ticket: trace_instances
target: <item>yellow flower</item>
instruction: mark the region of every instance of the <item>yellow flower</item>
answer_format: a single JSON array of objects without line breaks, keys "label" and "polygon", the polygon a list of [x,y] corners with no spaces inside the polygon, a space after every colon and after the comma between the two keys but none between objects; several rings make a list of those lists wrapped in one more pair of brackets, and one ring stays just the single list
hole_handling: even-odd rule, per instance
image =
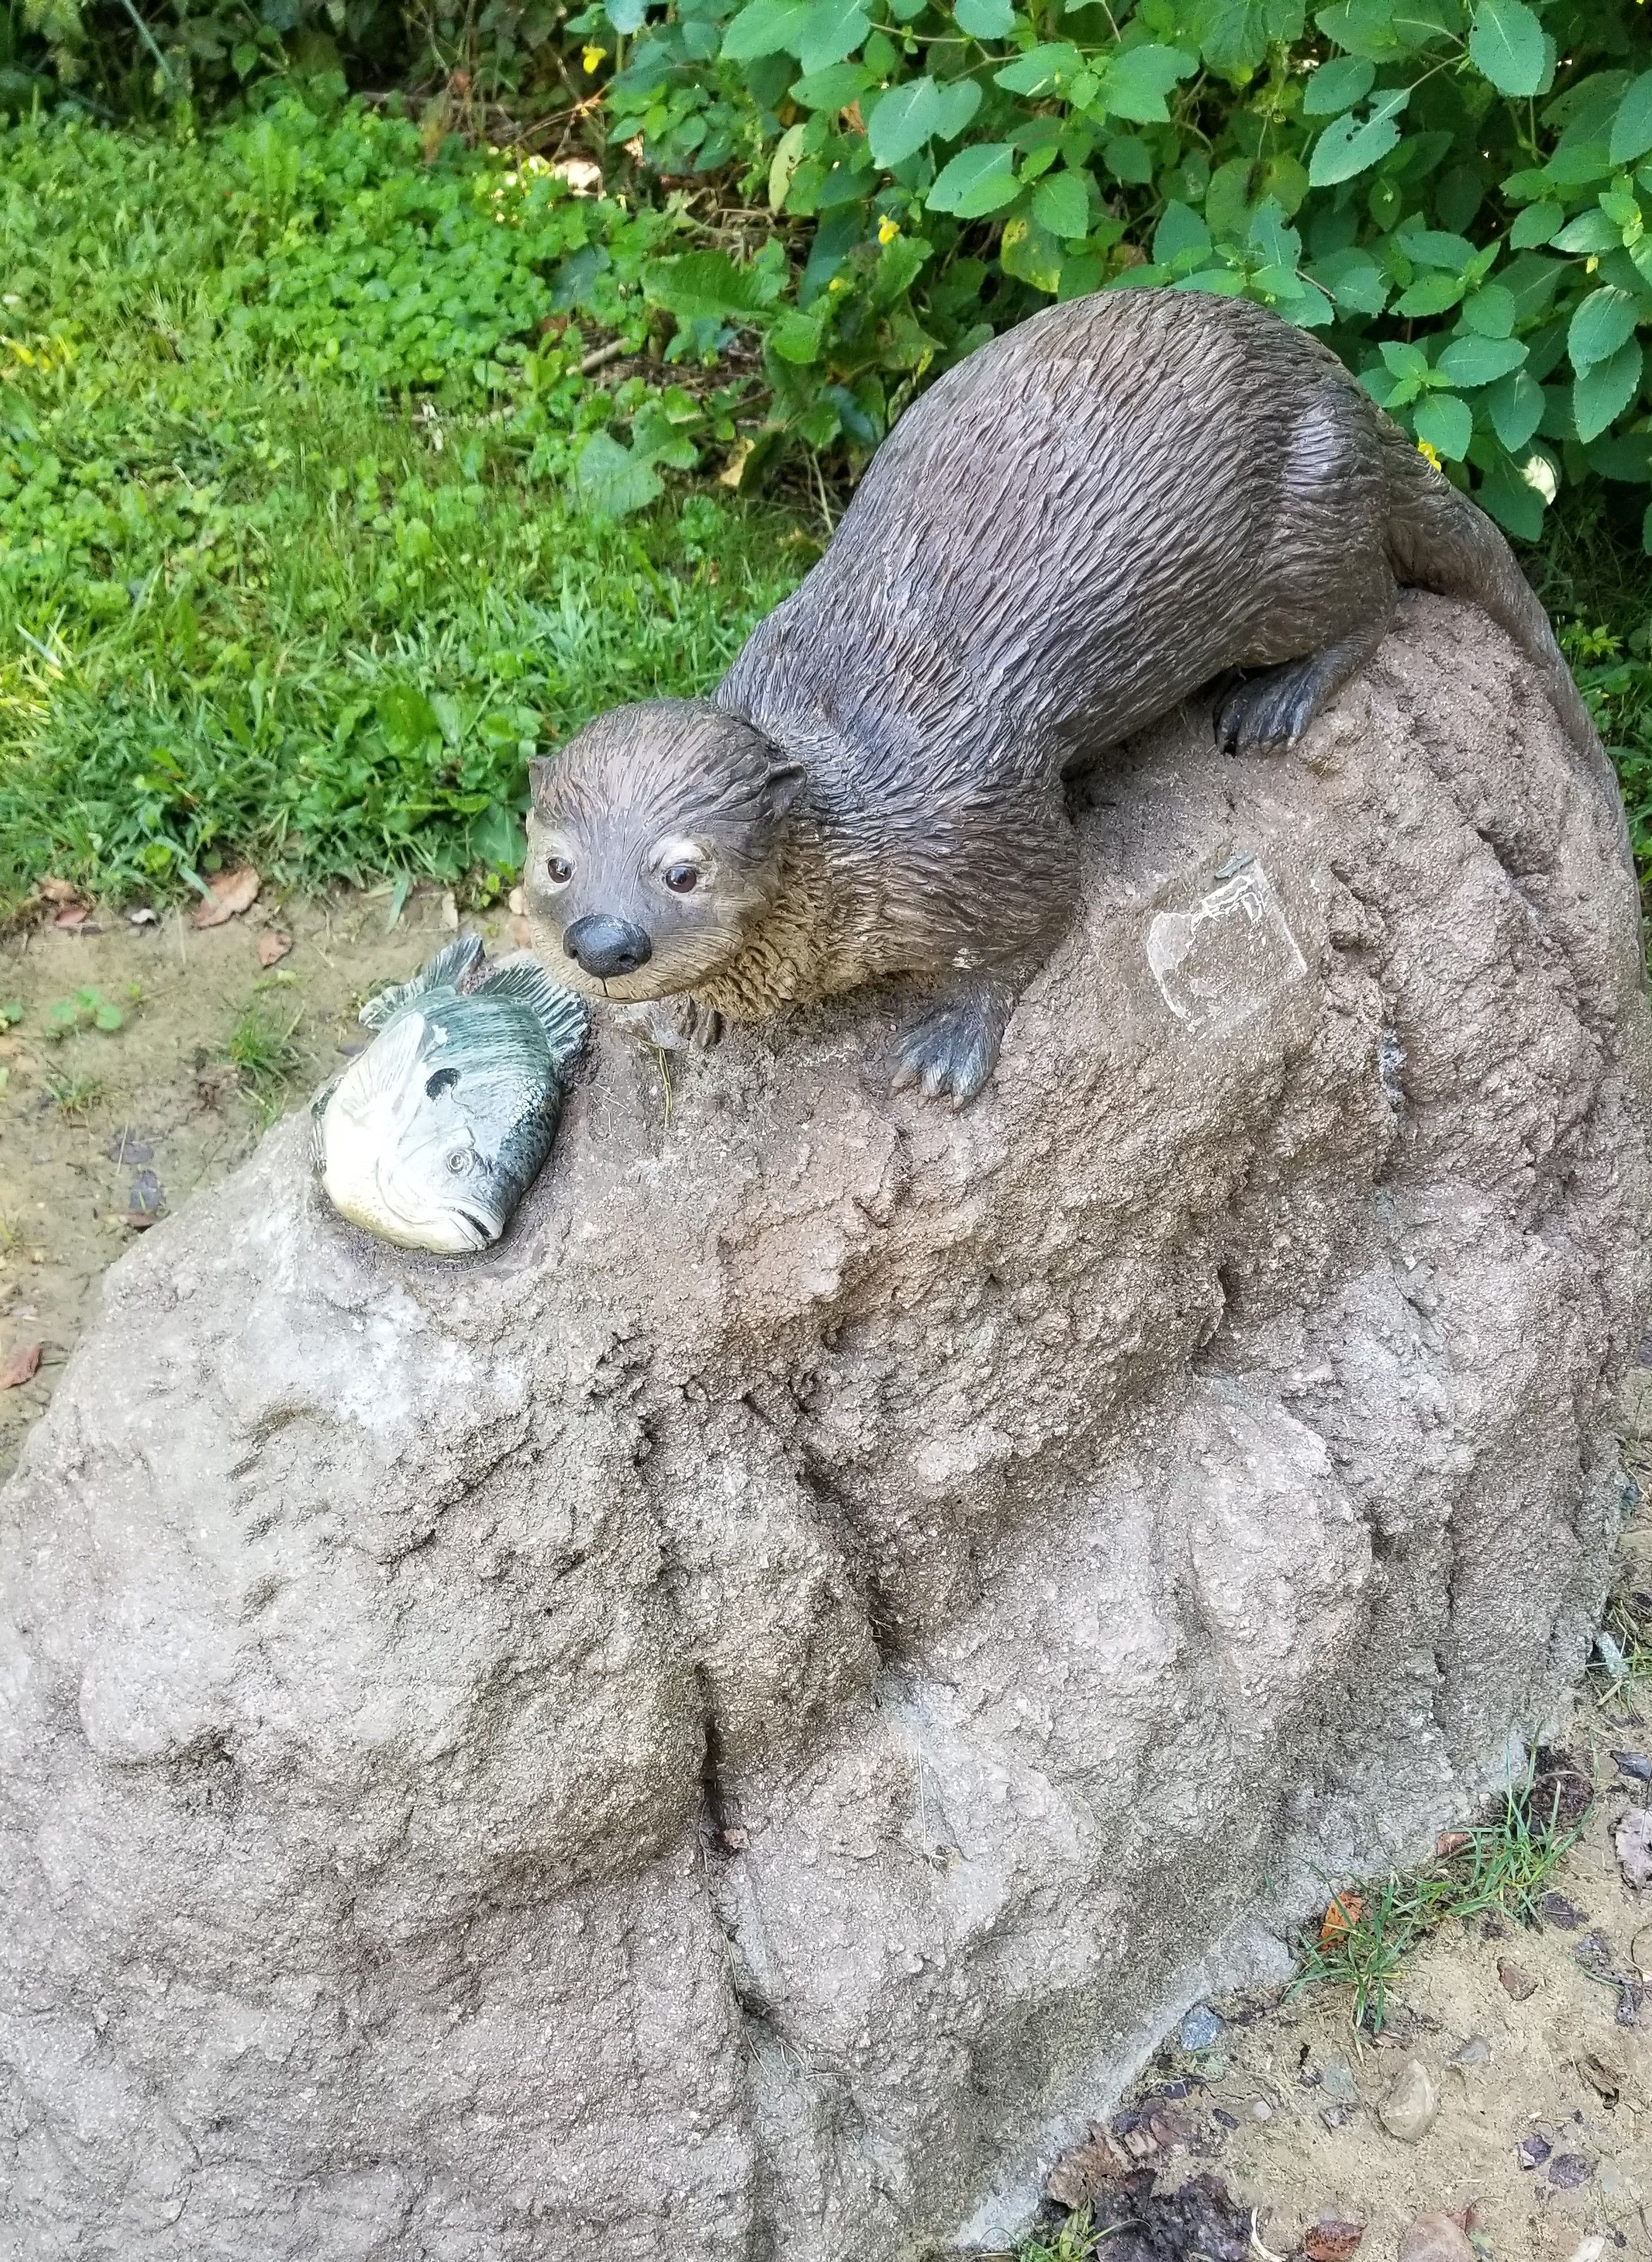
[{"label": "yellow flower", "polygon": [[597,45],[587,45],[582,51],[582,63],[586,75],[594,75],[605,57],[607,50]]},{"label": "yellow flower", "polygon": [[1443,470],[1441,458],[1436,449],[1430,443],[1424,440],[1419,440],[1417,444],[1418,451],[1437,472]]},{"label": "yellow flower", "polygon": [[886,214],[880,220],[877,235],[880,245],[886,246],[896,239],[900,232],[899,223],[891,216]]}]

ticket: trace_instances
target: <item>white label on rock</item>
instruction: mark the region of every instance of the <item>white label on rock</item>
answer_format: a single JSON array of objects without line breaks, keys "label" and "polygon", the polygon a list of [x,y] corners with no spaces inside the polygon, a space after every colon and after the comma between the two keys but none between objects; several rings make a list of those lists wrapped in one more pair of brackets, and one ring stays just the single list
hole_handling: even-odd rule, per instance
[{"label": "white label on rock", "polygon": [[1165,1003],[1192,1028],[1226,1034],[1244,1023],[1279,993],[1304,976],[1307,968],[1273,886],[1260,863],[1251,862],[1206,894],[1190,911],[1159,911],[1151,922],[1147,944],[1148,961]]}]

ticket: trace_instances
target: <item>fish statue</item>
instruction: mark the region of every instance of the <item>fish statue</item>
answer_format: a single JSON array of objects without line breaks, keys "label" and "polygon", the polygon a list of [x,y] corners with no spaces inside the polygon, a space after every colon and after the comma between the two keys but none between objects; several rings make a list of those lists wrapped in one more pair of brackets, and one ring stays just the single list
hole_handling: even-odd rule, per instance
[{"label": "fish statue", "polygon": [[526,953],[487,964],[480,939],[467,933],[444,947],[410,981],[381,992],[361,1008],[359,1019],[376,1033],[370,1045],[314,1103],[314,1145],[323,1187],[340,1215],[399,1245],[443,1254],[473,1253],[494,1244],[550,1152],[569,1074],[588,1034],[588,1010],[582,998],[560,986]]}]

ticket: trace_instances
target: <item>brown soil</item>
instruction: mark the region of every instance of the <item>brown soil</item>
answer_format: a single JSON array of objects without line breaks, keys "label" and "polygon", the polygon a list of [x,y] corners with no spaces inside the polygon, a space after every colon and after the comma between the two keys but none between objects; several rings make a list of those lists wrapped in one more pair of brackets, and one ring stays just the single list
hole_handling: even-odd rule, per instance
[{"label": "brown soil", "polygon": [[[1381,2036],[1355,2033],[1346,1997],[1334,1992],[1218,2000],[1223,2026],[1215,2045],[1193,2054],[1168,2046],[1093,2148],[1102,2208],[1128,2196],[1139,2215],[1201,2175],[1216,2174],[1256,2222],[1253,2259],[1300,2255],[1310,2227],[1334,2218],[1362,2227],[1358,2262],[1393,2262],[1404,2226],[1427,2210],[1464,2211],[1481,2262],[1604,2262],[1652,2256],[1652,1892],[1627,1887],[1610,1845],[1623,1810],[1652,1799],[1610,1756],[1614,1750],[1652,1755],[1652,1682],[1635,1704],[1602,1682],[1584,1690],[1556,1735],[1595,1779],[1598,1794],[1540,1925],[1496,1920],[1446,1927],[1399,1973]],[[355,1008],[383,979],[405,976],[451,932],[452,911],[435,892],[415,894],[392,930],[386,892],[310,904],[260,902],[247,916],[202,933],[171,912],[147,929],[104,913],[74,932],[47,926],[0,945],[0,1008],[24,1009],[0,1043],[0,1363],[40,1343],[36,1377],[0,1394],[0,1475],[4,1473],[93,1308],[102,1271],[148,1221],[240,1162],[273,1113],[302,1099],[361,1040]],[[1420,2058],[1439,2098],[1432,2126],[1414,2143],[1389,2134],[1376,2110],[1405,2060]],[[288,1073],[261,1084],[227,1060],[234,1032],[249,1011],[294,1048]],[[1626,1394],[1624,1423],[1631,1465],[1652,1490],[1652,1369],[1640,1369]],[[119,1031],[47,1034],[50,1008],[87,988],[125,1012]],[[1652,1520],[1644,1514],[1625,1539],[1627,1583],[1652,1590]],[[476,923],[499,951],[522,939],[504,913]],[[257,946],[273,930],[292,935],[291,954],[265,969]],[[1536,1985],[1517,2001],[1499,1977],[1499,1962],[1516,1964]],[[1163,2251],[1191,2252],[1178,2233]]]}]

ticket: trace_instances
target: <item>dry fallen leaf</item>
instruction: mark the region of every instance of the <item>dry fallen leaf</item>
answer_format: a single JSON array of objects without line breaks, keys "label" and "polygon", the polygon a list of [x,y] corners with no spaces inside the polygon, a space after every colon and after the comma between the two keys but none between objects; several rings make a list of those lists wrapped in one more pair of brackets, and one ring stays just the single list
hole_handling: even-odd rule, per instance
[{"label": "dry fallen leaf", "polygon": [[40,1363],[42,1346],[40,1342],[21,1345],[0,1368],[0,1391],[21,1387],[33,1378]]},{"label": "dry fallen leaf", "polygon": [[191,917],[191,925],[198,929],[213,928],[246,911],[258,897],[261,882],[257,872],[249,866],[215,877],[209,884],[209,897],[198,904]]},{"label": "dry fallen leaf", "polygon": [[293,939],[288,934],[274,930],[269,930],[260,939],[257,947],[257,955],[260,964],[266,969],[273,966],[291,952]]},{"label": "dry fallen leaf", "polygon": [[1652,1884],[1652,1808],[1633,1807],[1627,1811],[1614,1833],[1614,1848],[1627,1882],[1637,1890]]},{"label": "dry fallen leaf", "polygon": [[64,880],[49,876],[38,882],[38,893],[47,901],[61,906],[75,904],[79,898],[79,890],[74,884]]},{"label": "dry fallen leaf", "polygon": [[510,890],[508,898],[508,907],[511,914],[520,917],[525,913],[525,892],[523,887],[519,884]]},{"label": "dry fallen leaf", "polygon": [[56,914],[52,924],[56,928],[69,930],[77,929],[85,924],[90,915],[90,907],[83,904],[76,904],[64,908]]},{"label": "dry fallen leaf", "polygon": [[1472,1843],[1471,1834],[1466,1831],[1454,1830],[1439,1833],[1436,1843],[1436,1856],[1442,1859],[1450,1857],[1464,1850]]},{"label": "dry fallen leaf", "polygon": [[1322,1947],[1334,1946],[1346,1937],[1357,1925],[1364,1913],[1364,1903],[1360,1897],[1351,1892],[1345,1892],[1333,1898],[1326,1908],[1320,1927],[1319,1941]]},{"label": "dry fallen leaf", "polygon": [[1110,2182],[1115,2182],[1129,2165],[1103,2127],[1093,2126],[1088,2137],[1063,2156],[1050,2173],[1046,2187],[1050,2197],[1057,2204],[1074,2209],[1095,2199]]},{"label": "dry fallen leaf", "polygon": [[1328,2217],[1314,2224],[1304,2235],[1303,2250],[1309,2262],[1348,2262],[1360,2245],[1363,2234],[1364,2224]]}]

